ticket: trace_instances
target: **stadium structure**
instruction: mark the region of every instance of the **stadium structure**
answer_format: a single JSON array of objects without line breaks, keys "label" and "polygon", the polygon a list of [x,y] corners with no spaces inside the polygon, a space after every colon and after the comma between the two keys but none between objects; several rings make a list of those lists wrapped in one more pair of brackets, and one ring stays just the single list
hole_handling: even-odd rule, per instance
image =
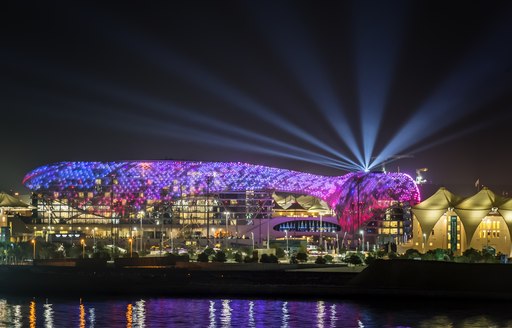
[{"label": "stadium structure", "polygon": [[109,239],[114,243],[125,238],[133,238],[139,250],[159,242],[208,244],[225,241],[231,245],[248,240],[259,247],[283,240],[303,238],[329,249],[375,247],[379,244],[392,241],[399,243],[408,241],[412,236],[411,206],[420,202],[420,193],[413,179],[404,173],[354,172],[339,176],[324,176],[271,167],[235,162],[213,162],[158,160],[152,161],[80,162],[61,162],[42,166],[28,173],[22,183],[32,191],[32,204],[35,208],[32,217],[23,219],[29,230],[24,238],[42,237],[52,241],[79,238]]}]

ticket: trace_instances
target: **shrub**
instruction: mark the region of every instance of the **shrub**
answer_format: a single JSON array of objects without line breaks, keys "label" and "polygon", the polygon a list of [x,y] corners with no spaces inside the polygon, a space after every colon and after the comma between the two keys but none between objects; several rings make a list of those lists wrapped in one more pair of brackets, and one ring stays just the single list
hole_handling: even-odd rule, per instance
[{"label": "shrub", "polygon": [[209,247],[207,248],[203,251],[206,255],[210,256],[214,254],[215,252],[216,251],[212,248]]},{"label": "shrub", "polygon": [[296,257],[297,256],[292,256],[290,259],[290,264],[297,264],[299,263]]},{"label": "shrub", "polygon": [[298,254],[297,252],[296,259],[300,262],[306,262],[308,260],[308,256],[307,254],[303,252],[299,252]]},{"label": "shrub", "polygon": [[327,262],[325,258],[321,256],[318,256],[315,261],[315,264],[326,264],[326,262]]},{"label": "shrub", "polygon": [[197,261],[200,262],[209,262],[209,255],[204,252],[200,253],[197,257]]},{"label": "shrub", "polygon": [[403,257],[407,259],[409,259],[420,258],[421,256],[419,251],[415,249],[407,249],[404,254]]},{"label": "shrub", "polygon": [[248,255],[244,257],[244,263],[252,263],[254,262],[254,258],[251,256]]},{"label": "shrub", "polygon": [[276,250],[276,256],[279,258],[284,258],[286,254],[285,253],[284,249],[283,249],[279,247],[277,247]]},{"label": "shrub", "polygon": [[363,261],[359,255],[354,253],[353,253],[349,255],[349,256],[345,261],[350,264],[357,265],[364,263],[363,262]]},{"label": "shrub", "polygon": [[260,263],[269,263],[269,258],[268,254],[262,254],[260,258]]},{"label": "shrub", "polygon": [[225,252],[221,251],[217,251],[214,256],[213,259],[214,262],[222,262],[220,263],[226,262],[227,259],[226,256]]},{"label": "shrub", "polygon": [[237,252],[234,254],[234,258],[235,262],[239,263],[243,262],[244,258],[243,260],[243,256],[241,252]]},{"label": "shrub", "polygon": [[276,256],[272,254],[270,255],[269,256],[269,263],[277,263],[279,262],[277,256]]},{"label": "shrub", "polygon": [[190,262],[190,255],[188,253],[184,253],[186,254],[179,255],[177,259],[178,262]]},{"label": "shrub", "polygon": [[480,252],[478,250],[471,248],[468,249],[464,251],[462,256],[466,258],[469,263],[473,263],[478,262],[482,260],[482,256]]},{"label": "shrub", "polygon": [[364,260],[367,265],[371,265],[376,259],[376,257],[375,256],[370,254],[371,255],[369,255],[364,259],[366,260]]},{"label": "shrub", "polygon": [[388,254],[388,258],[391,259],[397,259],[398,257],[398,255],[394,252],[389,252]]},{"label": "shrub", "polygon": [[328,263],[332,263],[333,261],[333,256],[329,255],[325,255],[324,258],[327,264]]}]

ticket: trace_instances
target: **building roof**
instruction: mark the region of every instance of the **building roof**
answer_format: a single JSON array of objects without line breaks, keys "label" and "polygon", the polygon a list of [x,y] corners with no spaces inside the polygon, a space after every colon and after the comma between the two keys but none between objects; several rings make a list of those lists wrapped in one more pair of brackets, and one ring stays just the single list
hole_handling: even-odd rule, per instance
[{"label": "building roof", "polygon": [[470,244],[476,230],[484,218],[494,211],[501,214],[509,230],[512,235],[512,199],[503,197],[484,187],[474,195],[464,199],[452,193],[444,188],[440,188],[435,194],[411,208],[418,221],[423,232],[428,236],[440,218],[451,208],[458,216],[465,230],[467,243]]},{"label": "building roof", "polygon": [[23,202],[17,198],[6,193],[0,193],[0,207],[2,208],[17,209],[21,208],[22,209],[28,209],[32,207],[32,206]]},{"label": "building roof", "polygon": [[436,193],[422,202],[412,207],[412,211],[417,218],[423,232],[426,233],[427,237],[431,234],[425,232],[430,232],[441,217],[449,208],[452,208],[461,201],[461,197],[457,196],[449,191],[445,188],[441,186]]},{"label": "building roof", "polygon": [[467,243],[469,245],[474,234],[477,228],[482,221],[489,213],[494,208],[498,209],[500,205],[505,202],[505,198],[497,195],[488,188],[484,187],[479,192],[472,196],[467,198],[459,203],[454,210],[460,218],[465,230]]}]

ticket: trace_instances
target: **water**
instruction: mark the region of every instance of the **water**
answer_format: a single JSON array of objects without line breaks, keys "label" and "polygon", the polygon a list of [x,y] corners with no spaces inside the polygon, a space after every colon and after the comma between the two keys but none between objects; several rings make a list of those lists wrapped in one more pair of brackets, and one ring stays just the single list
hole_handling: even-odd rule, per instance
[{"label": "water", "polygon": [[507,310],[511,304],[502,303],[478,304],[456,301],[444,303],[434,302],[387,302],[383,300],[378,302],[322,301],[242,299],[194,299],[172,298],[116,299],[78,299],[10,298],[0,297],[0,327],[124,327],[128,328],[143,327],[305,327],[490,327],[512,327],[512,316]]}]

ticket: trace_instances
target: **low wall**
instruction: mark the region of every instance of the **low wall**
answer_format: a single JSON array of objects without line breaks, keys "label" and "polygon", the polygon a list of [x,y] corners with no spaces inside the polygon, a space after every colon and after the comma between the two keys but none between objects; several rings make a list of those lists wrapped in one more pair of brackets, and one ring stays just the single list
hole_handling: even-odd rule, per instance
[{"label": "low wall", "polygon": [[99,268],[106,267],[107,260],[103,259],[93,259],[95,258],[89,259],[90,258],[82,259],[71,259],[67,258],[65,259],[35,259],[33,262],[33,266],[46,267],[50,266],[55,267],[70,267],[93,268]]}]

